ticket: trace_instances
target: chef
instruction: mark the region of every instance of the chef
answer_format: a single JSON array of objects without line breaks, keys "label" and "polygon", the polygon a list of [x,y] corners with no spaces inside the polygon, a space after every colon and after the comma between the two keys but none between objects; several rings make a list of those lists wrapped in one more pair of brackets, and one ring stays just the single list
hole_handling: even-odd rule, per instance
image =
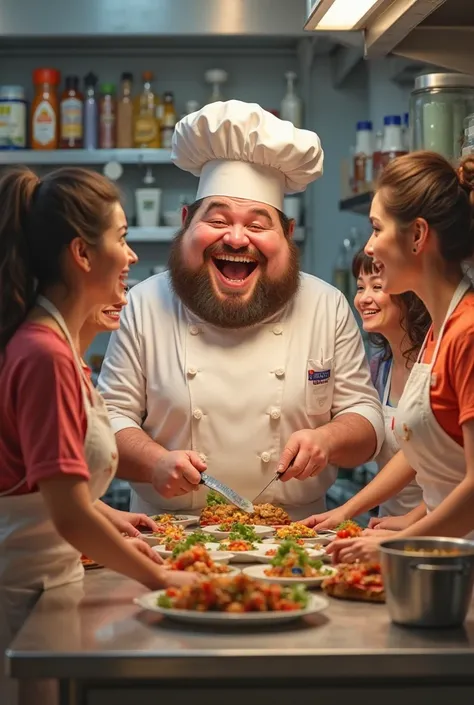
[{"label": "chef", "polygon": [[297,246],[293,243],[294,223],[282,213],[284,194],[299,193],[322,174],[323,153],[318,135],[283,121],[256,105],[234,100],[210,104],[178,122],[173,139],[172,159],[178,167],[200,177],[196,201],[183,210],[183,224],[171,247],[168,271],[152,277],[131,289],[129,303],[122,316],[120,330],[113,333],[98,381],[116,434],[120,457],[119,476],[130,481],[132,488],[131,510],[150,514],[162,511],[199,512],[206,502],[206,490],[198,483],[204,470],[252,501],[278,471],[285,473],[258,500],[282,505],[295,520],[325,509],[325,493],[334,482],[338,466],[352,467],[376,455],[383,439],[383,420],[376,392],[371,384],[363,344],[349,305],[341,293],[324,282],[299,270]]}]

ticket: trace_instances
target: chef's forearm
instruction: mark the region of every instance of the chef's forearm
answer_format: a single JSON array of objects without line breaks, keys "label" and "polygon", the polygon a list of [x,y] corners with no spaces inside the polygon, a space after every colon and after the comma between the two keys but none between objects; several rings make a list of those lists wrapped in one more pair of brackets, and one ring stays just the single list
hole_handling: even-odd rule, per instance
[{"label": "chef's forearm", "polygon": [[376,451],[377,445],[377,438],[376,433],[371,423],[361,415],[353,413],[346,413],[317,429],[318,434],[322,435],[329,449],[329,461],[333,466],[352,467],[363,463],[372,458]]},{"label": "chef's forearm", "polygon": [[151,483],[154,471],[160,458],[167,452],[165,448],[152,440],[142,429],[132,428],[127,428],[120,431],[116,434],[116,439],[119,455],[119,463],[117,472],[117,476],[122,479],[133,482]]}]

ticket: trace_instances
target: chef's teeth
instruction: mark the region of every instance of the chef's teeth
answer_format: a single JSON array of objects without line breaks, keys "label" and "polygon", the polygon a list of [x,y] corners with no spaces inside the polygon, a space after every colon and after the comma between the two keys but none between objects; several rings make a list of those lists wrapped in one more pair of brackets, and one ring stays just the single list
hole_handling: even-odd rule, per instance
[{"label": "chef's teeth", "polygon": [[255,263],[255,260],[246,257],[229,255],[216,255],[215,259],[228,261],[232,262],[251,263]]}]

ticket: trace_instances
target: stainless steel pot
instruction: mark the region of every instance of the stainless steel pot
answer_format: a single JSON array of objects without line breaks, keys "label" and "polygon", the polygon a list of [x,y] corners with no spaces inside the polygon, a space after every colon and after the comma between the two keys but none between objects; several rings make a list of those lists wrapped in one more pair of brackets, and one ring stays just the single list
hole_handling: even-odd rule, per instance
[{"label": "stainless steel pot", "polygon": [[[471,601],[474,582],[474,542],[463,539],[441,538],[435,537],[421,538],[391,539],[381,543],[381,561],[387,605],[392,621],[404,625],[423,627],[452,627],[461,625],[465,618]],[[458,553],[439,555],[431,551],[455,551]]]}]

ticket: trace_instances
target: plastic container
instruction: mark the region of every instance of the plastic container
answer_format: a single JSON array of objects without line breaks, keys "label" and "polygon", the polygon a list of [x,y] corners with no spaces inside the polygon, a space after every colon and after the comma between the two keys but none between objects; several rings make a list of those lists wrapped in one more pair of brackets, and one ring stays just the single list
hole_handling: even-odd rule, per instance
[{"label": "plastic container", "polygon": [[399,115],[384,116],[384,129],[382,147],[382,156],[381,160],[382,164],[382,168],[392,160],[399,156],[405,154],[407,150],[404,148],[401,118]]},{"label": "plastic container", "polygon": [[99,147],[102,149],[112,149],[116,147],[116,111],[115,88],[115,84],[103,84],[101,87],[101,96],[99,108]]},{"label": "plastic container", "polygon": [[31,108],[31,145],[33,150],[49,150],[58,148],[59,138],[59,106],[57,90],[60,80],[60,72],[54,69],[42,68],[33,71],[33,81],[35,88],[35,94]]},{"label": "plastic container", "polygon": [[5,150],[12,150],[25,149],[27,145],[27,104],[25,98],[23,86],[0,86],[0,149]]},{"label": "plastic container", "polygon": [[452,73],[433,73],[423,75],[416,78],[410,101],[410,132],[411,136],[410,149],[424,149],[438,152],[451,161],[456,160],[460,155],[462,150],[464,121],[467,116],[474,112],[474,76]]},{"label": "plastic container", "polygon": [[137,225],[140,227],[155,227],[159,224],[162,190],[151,186],[156,182],[149,167],[143,181],[145,187],[137,189],[135,193],[136,203],[136,211]]},{"label": "plastic container", "polygon": [[65,89],[62,95],[60,105],[60,147],[64,149],[83,148],[83,95],[79,91],[79,78],[76,76],[67,76],[65,80]]},{"label": "plastic container", "polygon": [[357,123],[356,144],[354,158],[353,181],[355,193],[361,193],[367,191],[372,180],[372,164],[373,146],[372,121],[360,121]]},{"label": "plastic container", "polygon": [[84,110],[84,149],[97,149],[98,145],[99,119],[99,106],[96,93],[97,76],[91,72],[84,78],[85,87]]}]

